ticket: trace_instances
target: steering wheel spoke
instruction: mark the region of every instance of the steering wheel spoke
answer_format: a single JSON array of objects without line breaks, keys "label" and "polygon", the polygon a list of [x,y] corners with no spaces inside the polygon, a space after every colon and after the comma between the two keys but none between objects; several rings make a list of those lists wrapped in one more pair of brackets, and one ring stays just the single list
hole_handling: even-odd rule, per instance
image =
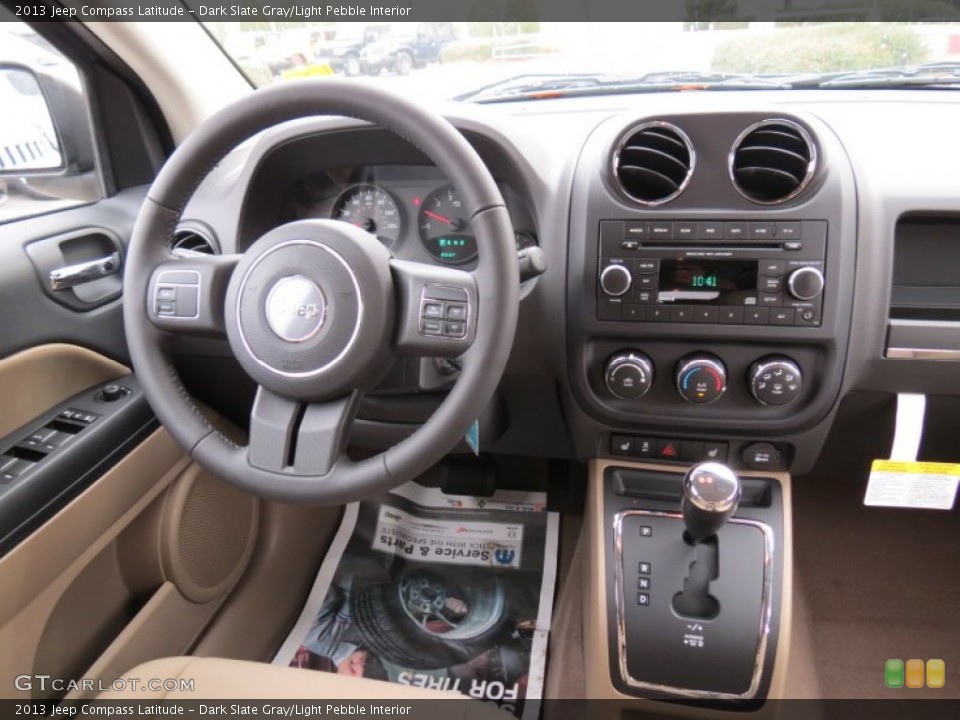
[{"label": "steering wheel spoke", "polygon": [[303,403],[283,397],[261,386],[258,390],[251,414],[248,461],[251,466],[263,470],[305,476],[322,476],[328,474],[344,454],[352,422],[356,414],[362,394],[356,391],[347,396],[324,402]]},{"label": "steering wheel spoke", "polygon": [[477,283],[473,275],[460,270],[392,259],[390,264],[398,299],[397,315],[394,347],[397,354],[430,357],[456,357],[467,351],[475,339],[478,313]]},{"label": "steering wheel spoke", "polygon": [[224,308],[228,282],[240,258],[239,254],[182,258],[163,262],[154,269],[148,286],[147,299],[147,315],[155,326],[166,331],[183,335],[225,336]]}]

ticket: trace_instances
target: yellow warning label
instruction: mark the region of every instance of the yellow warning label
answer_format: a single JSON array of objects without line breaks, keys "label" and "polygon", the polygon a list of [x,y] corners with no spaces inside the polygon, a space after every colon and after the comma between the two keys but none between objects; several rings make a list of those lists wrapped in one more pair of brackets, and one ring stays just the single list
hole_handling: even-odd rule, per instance
[{"label": "yellow warning label", "polygon": [[904,473],[914,475],[921,475],[960,476],[960,464],[948,463],[918,462],[907,462],[887,460],[874,460],[871,467],[871,472]]}]

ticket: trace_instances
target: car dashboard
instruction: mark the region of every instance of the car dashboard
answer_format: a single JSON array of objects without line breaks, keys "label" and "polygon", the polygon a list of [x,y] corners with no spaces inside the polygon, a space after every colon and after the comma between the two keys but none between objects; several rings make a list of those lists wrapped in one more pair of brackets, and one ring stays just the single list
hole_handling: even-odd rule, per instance
[{"label": "car dashboard", "polygon": [[[936,258],[954,252],[960,192],[940,166],[959,141],[951,131],[958,105],[948,91],[818,91],[656,94],[476,105],[450,103],[439,108],[476,149],[502,190],[520,251],[537,245],[549,263],[545,274],[524,282],[516,345],[482,447],[492,452],[588,459],[605,457],[682,463],[719,458],[744,469],[805,471],[815,462],[843,395],[853,390],[957,392],[960,385],[947,360],[960,348],[960,286],[945,269],[934,292],[917,270],[941,267]],[[454,188],[415,146],[376,127],[343,118],[315,118],[279,125],[235,149],[204,181],[183,214],[180,232],[200,232],[221,252],[241,252],[274,226],[298,220],[334,217],[371,230],[398,258],[473,269],[478,252]],[[425,359],[362,413],[370,444],[388,443],[417,426],[456,376],[424,372]]]}]

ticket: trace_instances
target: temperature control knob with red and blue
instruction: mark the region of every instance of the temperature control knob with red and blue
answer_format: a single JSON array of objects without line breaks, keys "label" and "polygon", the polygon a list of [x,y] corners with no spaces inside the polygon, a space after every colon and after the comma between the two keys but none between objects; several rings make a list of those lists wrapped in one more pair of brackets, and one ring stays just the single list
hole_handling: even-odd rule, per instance
[{"label": "temperature control knob with red and blue", "polygon": [[727,373],[723,362],[715,356],[704,353],[700,353],[683,357],[677,365],[675,376],[677,389],[682,397],[689,402],[696,404],[707,404],[715,401],[725,392],[727,385]]}]

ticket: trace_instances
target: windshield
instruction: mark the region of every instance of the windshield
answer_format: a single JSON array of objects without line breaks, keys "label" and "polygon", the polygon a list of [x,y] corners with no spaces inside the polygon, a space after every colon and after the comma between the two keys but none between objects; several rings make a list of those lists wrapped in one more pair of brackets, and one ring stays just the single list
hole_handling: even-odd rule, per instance
[{"label": "windshield", "polygon": [[838,23],[745,22],[707,23],[417,22],[383,24],[345,23],[209,23],[207,29],[257,87],[296,78],[337,74],[352,76],[424,98],[488,102],[650,91],[834,87],[927,87],[960,88],[960,22],[888,23],[874,22]]}]

